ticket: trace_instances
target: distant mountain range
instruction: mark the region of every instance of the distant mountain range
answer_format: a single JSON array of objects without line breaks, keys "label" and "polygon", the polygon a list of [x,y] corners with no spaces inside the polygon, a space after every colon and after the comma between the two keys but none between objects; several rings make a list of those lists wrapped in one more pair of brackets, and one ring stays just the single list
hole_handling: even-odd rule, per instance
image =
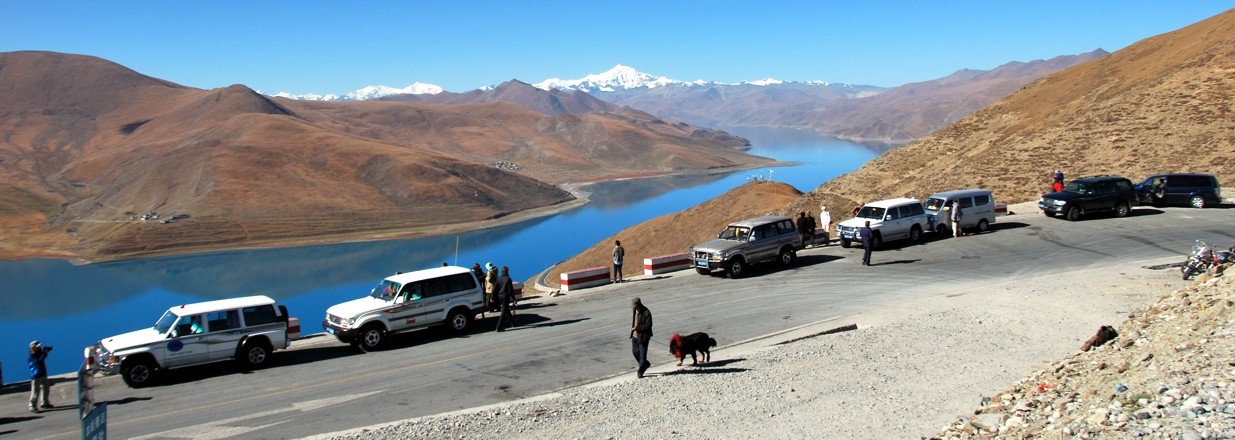
[{"label": "distant mountain range", "polygon": [[[855,140],[903,143],[918,138],[959,119],[1001,98],[1040,77],[1109,54],[1099,49],[1088,53],[1027,62],[1010,62],[991,70],[963,69],[943,78],[891,88],[820,81],[784,81],[772,78],[729,84],[704,80],[682,81],[647,73],[620,64],[604,72],[570,80],[552,78],[531,85],[517,80],[464,93],[443,92],[440,87],[418,83],[403,89],[370,86],[342,96],[307,95],[300,97],[283,94],[275,95],[302,99],[333,100],[379,100],[432,103],[466,103],[505,102],[524,106],[548,114],[584,114],[626,106],[663,118],[699,126],[739,126],[809,128],[826,135]],[[531,88],[547,91],[549,95],[532,93]]]}]

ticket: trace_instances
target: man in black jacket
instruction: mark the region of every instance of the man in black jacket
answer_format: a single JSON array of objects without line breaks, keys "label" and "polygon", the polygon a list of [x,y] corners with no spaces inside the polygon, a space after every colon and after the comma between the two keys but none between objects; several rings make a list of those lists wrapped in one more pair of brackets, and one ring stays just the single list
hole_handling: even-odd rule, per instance
[{"label": "man in black jacket", "polygon": [[500,271],[500,275],[498,278],[495,286],[497,299],[500,305],[501,312],[497,326],[496,331],[501,332],[505,331],[503,324],[508,323],[511,328],[515,327],[511,310],[511,303],[513,299],[513,283],[508,274],[508,266],[503,266]]},{"label": "man in black jacket", "polygon": [[637,377],[642,378],[645,372],[651,365],[647,359],[648,345],[652,336],[652,316],[649,309],[642,304],[640,298],[637,297],[632,299],[632,327],[631,332],[632,352],[639,366],[637,372]]}]

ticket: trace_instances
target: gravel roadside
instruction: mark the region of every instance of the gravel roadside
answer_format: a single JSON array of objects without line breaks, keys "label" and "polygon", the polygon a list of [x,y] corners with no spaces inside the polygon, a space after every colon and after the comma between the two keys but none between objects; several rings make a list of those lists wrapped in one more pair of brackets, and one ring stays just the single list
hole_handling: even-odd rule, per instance
[{"label": "gravel roadside", "polygon": [[[677,367],[665,349],[654,344],[651,359],[658,363],[644,379],[635,379],[633,359],[628,373],[536,398],[316,436],[325,439],[422,438],[667,438],[683,436],[710,438],[922,438],[946,431],[979,436],[983,433],[954,423],[970,417],[987,400],[1031,372],[1074,353],[1102,325],[1119,325],[1131,312],[1182,286],[1177,271],[1146,269],[1178,259],[1130,263],[995,283],[939,287],[873,315],[857,315],[807,326],[763,338],[717,347],[707,365]],[[855,323],[858,330],[823,335],[819,332]],[[616,341],[614,349],[626,349],[626,341]]]}]

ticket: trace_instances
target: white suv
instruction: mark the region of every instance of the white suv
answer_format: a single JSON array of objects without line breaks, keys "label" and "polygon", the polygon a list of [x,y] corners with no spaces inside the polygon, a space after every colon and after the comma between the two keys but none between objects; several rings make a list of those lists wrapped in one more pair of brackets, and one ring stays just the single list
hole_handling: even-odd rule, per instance
[{"label": "white suv", "polygon": [[454,332],[462,332],[469,327],[475,316],[485,311],[483,288],[468,268],[446,266],[390,276],[379,282],[368,296],[332,306],[327,310],[323,328],[342,342],[353,344],[366,351],[377,349],[384,343],[388,335],[445,323]]},{"label": "white suv", "polygon": [[840,239],[842,247],[850,247],[852,242],[859,241],[858,231],[866,221],[870,222],[873,235],[872,247],[877,248],[886,241],[906,239],[916,243],[921,240],[924,231],[928,230],[928,216],[919,200],[910,198],[901,198],[878,201],[864,205],[855,217],[841,222],[836,228],[836,234]]},{"label": "white suv", "polygon": [[288,312],[284,306],[276,306],[274,300],[265,296],[245,297],[182,305],[170,308],[151,327],[103,339],[93,346],[98,366],[110,373],[119,373],[130,387],[138,388],[151,384],[158,371],[233,359],[237,359],[246,367],[255,368],[265,365],[274,349],[286,349],[290,345]]}]

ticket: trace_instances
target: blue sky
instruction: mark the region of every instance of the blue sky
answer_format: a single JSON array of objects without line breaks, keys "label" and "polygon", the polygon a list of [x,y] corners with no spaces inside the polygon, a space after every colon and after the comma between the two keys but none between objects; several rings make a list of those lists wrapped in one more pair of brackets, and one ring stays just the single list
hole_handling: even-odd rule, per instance
[{"label": "blue sky", "polygon": [[54,1],[0,0],[0,51],[43,50],[98,56],[154,77],[205,89],[241,84],[270,93],[345,93],[367,85],[405,86],[418,81],[461,92],[514,79],[535,83],[553,77],[572,79],[604,71],[619,63],[675,79],[735,82],[772,77],[784,80],[818,80],[891,87],[941,77],[961,68],[990,69],[1009,61],[1027,61],[1081,53],[1101,48],[1112,52],[1144,38],[1179,29],[1233,7],[1218,1],[1053,1],[851,2],[609,1],[403,1],[399,2],[269,1]]}]

